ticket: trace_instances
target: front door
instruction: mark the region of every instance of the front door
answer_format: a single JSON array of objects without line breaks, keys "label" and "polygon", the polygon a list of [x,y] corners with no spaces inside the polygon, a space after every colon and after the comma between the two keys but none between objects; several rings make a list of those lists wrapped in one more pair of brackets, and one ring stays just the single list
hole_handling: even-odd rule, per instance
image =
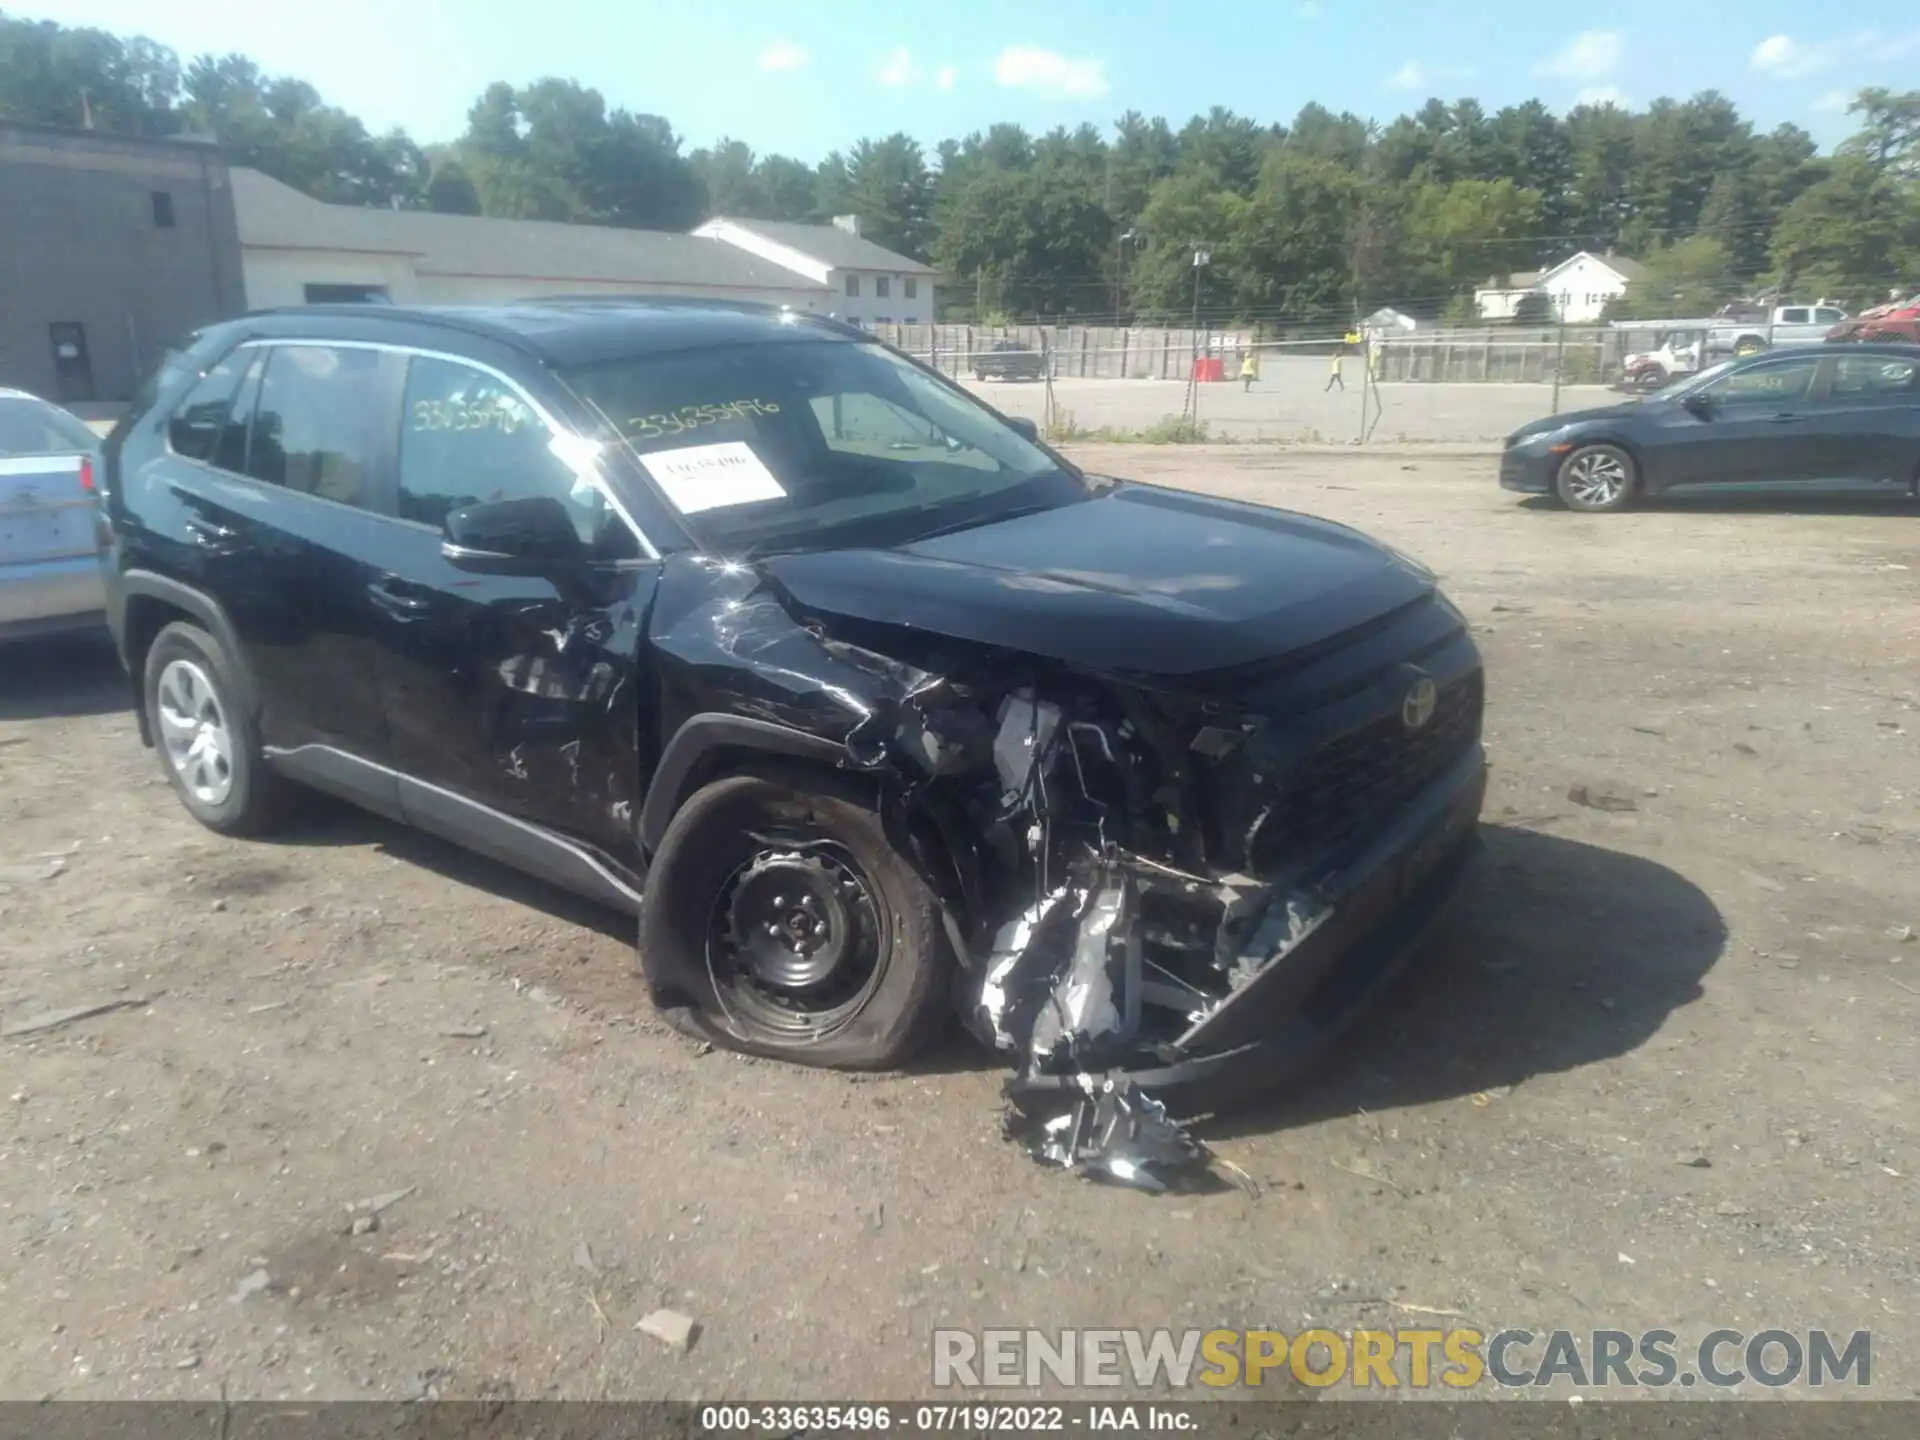
[{"label": "front door", "polygon": [[1808,399],[1822,357],[1810,354],[1770,358],[1724,375],[1696,392],[1701,408],[1662,401],[1661,422],[1673,443],[1660,458],[1668,473],[1667,488],[1767,483],[1796,478],[1818,464],[1819,430],[1816,411]]},{"label": "front door", "polygon": [[[635,538],[601,496],[553,447],[556,434],[523,390],[492,372],[452,359],[415,356],[409,361],[398,434],[394,524],[378,553],[382,610],[380,676],[396,768],[407,776],[510,816],[579,838],[629,864],[639,801],[637,656],[657,568],[637,561]],[[606,561],[584,574],[547,579],[482,576],[456,570],[441,554],[442,527],[449,512],[478,502],[545,495],[565,503],[588,544]]]}]

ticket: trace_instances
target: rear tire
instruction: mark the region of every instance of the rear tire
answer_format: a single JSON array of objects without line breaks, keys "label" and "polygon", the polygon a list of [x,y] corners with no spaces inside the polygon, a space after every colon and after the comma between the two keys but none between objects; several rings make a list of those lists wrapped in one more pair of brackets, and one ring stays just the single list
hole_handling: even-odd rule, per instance
[{"label": "rear tire", "polygon": [[1736,357],[1743,358],[1758,354],[1770,348],[1768,342],[1760,337],[1748,336],[1740,339],[1736,344],[1733,352]]},{"label": "rear tire", "polygon": [[639,930],[640,959],[657,1003],[675,1027],[717,1045],[801,1064],[846,1069],[895,1069],[926,1047],[951,1017],[953,959],[939,903],[923,879],[889,841],[879,815],[859,788],[831,772],[772,766],[761,772],[733,775],[705,786],[679,808],[649,868]]},{"label": "rear tire", "polygon": [[164,773],[184,807],[199,823],[221,834],[237,836],[266,834],[285,816],[290,787],[263,760],[256,721],[240,702],[241,687],[235,681],[236,663],[213,636],[191,623],[173,622],[161,628],[147,652],[143,669],[143,694],[151,731]]},{"label": "rear tire", "polygon": [[1625,508],[1636,493],[1639,482],[1637,465],[1632,456],[1619,447],[1605,443],[1580,446],[1565,458],[1555,476],[1555,492],[1566,508],[1583,513],[1608,513]]}]

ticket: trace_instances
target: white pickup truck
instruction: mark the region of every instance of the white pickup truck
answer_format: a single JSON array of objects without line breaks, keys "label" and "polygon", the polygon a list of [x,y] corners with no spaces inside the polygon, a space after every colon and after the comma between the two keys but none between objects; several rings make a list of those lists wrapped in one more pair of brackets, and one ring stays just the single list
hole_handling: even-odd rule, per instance
[{"label": "white pickup truck", "polygon": [[1767,311],[1755,311],[1751,316],[1717,318],[1707,333],[1707,349],[1710,354],[1750,355],[1770,348],[1820,343],[1832,327],[1847,318],[1847,312],[1837,307],[1816,304],[1779,306]]}]

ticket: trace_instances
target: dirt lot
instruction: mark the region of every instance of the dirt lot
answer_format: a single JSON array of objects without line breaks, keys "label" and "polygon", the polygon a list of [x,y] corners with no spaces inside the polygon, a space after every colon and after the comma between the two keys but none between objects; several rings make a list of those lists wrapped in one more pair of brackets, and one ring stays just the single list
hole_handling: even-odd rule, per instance
[{"label": "dirt lot", "polygon": [[[1261,378],[1249,392],[1236,382],[1203,384],[1200,388],[1200,415],[1212,438],[1341,444],[1356,440],[1366,425],[1375,443],[1453,443],[1498,441],[1523,424],[1554,412],[1555,398],[1551,385],[1519,383],[1387,383],[1374,392],[1378,405],[1361,395],[1361,364],[1350,359],[1344,377],[1349,389],[1326,392],[1327,363],[1324,358],[1272,357],[1263,363]],[[1188,387],[1179,381],[1068,378],[1054,381],[1055,423],[1068,417],[1085,431],[1139,432],[1183,411]],[[993,381],[981,383],[965,379],[965,385],[1004,413],[1044,420],[1046,386],[1037,382]],[[1559,393],[1560,412],[1617,403],[1623,396],[1599,386],[1568,386]]]},{"label": "dirt lot", "polygon": [[[1920,1021],[1920,852],[1918,517],[1891,510],[1715,508],[1578,518],[1500,494],[1486,459],[1231,450],[1101,451],[1089,463],[1351,520],[1432,562],[1482,634],[1491,684],[1489,854],[1450,925],[1312,1084],[1208,1133],[1263,1189],[1154,1199],[1045,1172],[996,1134],[998,1073],[958,1042],[916,1074],[860,1080],[698,1052],[647,1013],[624,922],[422,837],[320,802],[284,843],[227,843],[190,823],[139,746],[111,663],[83,647],[9,654],[0,673],[0,1026],[101,998],[145,1002],[0,1047],[0,1397],[519,1395],[843,1398],[924,1394],[934,1325],[1407,1325],[1454,1311],[1485,1328],[1872,1328],[1875,1394],[1920,1395],[1916,1021]],[[683,1355],[632,1328],[662,1304],[695,1316],[703,1330]],[[344,1235],[353,1202],[403,1191],[371,1234]]]}]

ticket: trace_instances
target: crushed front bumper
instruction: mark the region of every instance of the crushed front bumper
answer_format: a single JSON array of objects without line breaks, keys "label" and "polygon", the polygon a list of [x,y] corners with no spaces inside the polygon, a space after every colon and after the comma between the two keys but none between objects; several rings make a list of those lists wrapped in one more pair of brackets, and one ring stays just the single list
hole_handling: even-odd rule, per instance
[{"label": "crushed front bumper", "polygon": [[[1328,919],[1278,961],[1231,995],[1194,1033],[1190,1048],[1160,1047],[1123,1067],[1124,1077],[1179,1115],[1218,1110],[1277,1087],[1314,1060],[1408,959],[1454,893],[1478,850],[1478,824],[1486,787],[1485,753],[1479,743],[1399,811],[1392,823],[1353,861],[1319,888],[1333,907]],[[1044,1107],[1085,1088],[1082,1076],[1031,1072],[1010,1083],[1009,1096],[1017,1108]]]}]

